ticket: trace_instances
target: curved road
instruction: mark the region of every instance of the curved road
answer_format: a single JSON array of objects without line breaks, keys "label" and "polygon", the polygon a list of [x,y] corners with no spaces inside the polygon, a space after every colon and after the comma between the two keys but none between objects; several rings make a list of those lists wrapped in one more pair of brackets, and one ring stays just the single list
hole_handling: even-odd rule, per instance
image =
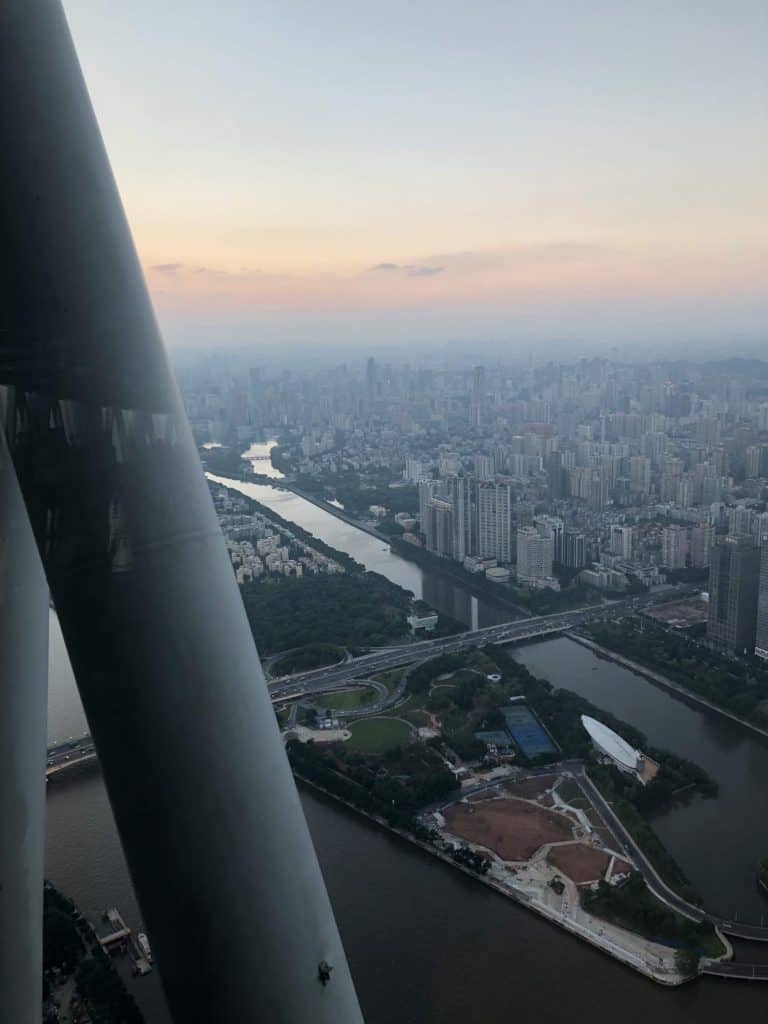
[{"label": "curved road", "polygon": [[286,698],[299,692],[319,692],[356,677],[363,678],[387,669],[432,658],[439,654],[456,653],[469,647],[493,643],[507,643],[565,631],[597,619],[621,617],[653,603],[655,598],[643,597],[590,606],[572,611],[528,618],[444,637],[420,641],[400,647],[375,651],[343,663],[271,680],[269,686],[271,695]]},{"label": "curved road", "polygon": [[609,827],[621,844],[625,853],[633,860],[643,876],[649,889],[660,900],[682,915],[698,923],[708,919],[724,933],[739,938],[755,941],[768,942],[768,927],[730,921],[713,915],[683,899],[664,881],[590,778],[582,767],[581,772],[574,774],[590,799],[598,809]]}]

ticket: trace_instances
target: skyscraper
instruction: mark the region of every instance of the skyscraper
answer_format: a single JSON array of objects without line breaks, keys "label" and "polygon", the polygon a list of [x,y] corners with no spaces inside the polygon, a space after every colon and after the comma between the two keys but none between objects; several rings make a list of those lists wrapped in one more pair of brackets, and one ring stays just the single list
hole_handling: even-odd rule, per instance
[{"label": "skyscraper", "polygon": [[569,489],[571,496],[585,500],[589,507],[595,509],[600,509],[607,503],[608,495],[607,479],[601,466],[578,466],[568,468]]},{"label": "skyscraper", "polygon": [[768,660],[768,533],[760,537],[760,565],[758,603],[755,646],[754,653],[763,660]]},{"label": "skyscraper", "polygon": [[453,557],[454,551],[454,511],[452,503],[448,500],[435,497],[430,500],[427,506],[425,527],[426,549],[441,557]]},{"label": "skyscraper", "polygon": [[493,481],[495,474],[494,457],[492,456],[481,454],[474,455],[474,467],[475,475],[478,481]]},{"label": "skyscraper", "polygon": [[552,576],[553,552],[554,542],[551,534],[543,535],[534,526],[528,526],[517,529],[517,577],[520,582],[535,585]]},{"label": "skyscraper", "polygon": [[670,456],[663,459],[661,466],[660,491],[659,496],[662,501],[667,502],[677,501],[679,484],[684,472],[684,464],[683,460],[677,457]]},{"label": "skyscraper", "polygon": [[633,531],[631,526],[612,525],[610,532],[610,550],[612,554],[619,556],[627,560],[632,559],[633,539]]},{"label": "skyscraper", "polygon": [[474,514],[474,482],[472,477],[456,475],[448,478],[446,482],[448,497],[453,507],[453,535],[452,554],[457,561],[463,561],[465,557],[475,553],[477,533]]},{"label": "skyscraper", "polygon": [[365,394],[366,412],[366,416],[370,418],[373,414],[377,395],[378,383],[377,365],[374,357],[369,357],[367,361],[366,370],[366,390]]},{"label": "skyscraper", "polygon": [[738,653],[750,653],[754,650],[757,615],[760,571],[760,550],[749,538],[728,536],[712,549],[710,566],[708,636],[715,645]]},{"label": "skyscraper", "polygon": [[477,486],[477,542],[478,554],[482,557],[496,558],[500,562],[510,562],[512,558],[511,513],[511,491],[509,485],[482,483]]},{"label": "skyscraper", "polygon": [[564,525],[563,520],[559,517],[547,515],[539,515],[535,517],[534,524],[542,536],[551,535],[553,542],[553,558],[555,562],[563,563]]},{"label": "skyscraper", "polygon": [[715,533],[713,525],[707,522],[703,522],[692,526],[690,534],[690,563],[692,568],[705,568],[709,566],[712,547]]},{"label": "skyscraper", "polygon": [[745,454],[745,473],[748,478],[754,478],[765,476],[768,469],[768,445],[755,445],[746,447]]},{"label": "skyscraper", "polygon": [[413,483],[418,483],[426,479],[427,475],[424,464],[420,459],[409,457],[406,458],[403,473],[403,479],[407,480]]},{"label": "skyscraper", "polygon": [[661,563],[664,567],[674,570],[685,568],[688,554],[688,534],[687,529],[677,524],[673,524],[662,529],[661,548]]},{"label": "skyscraper", "polygon": [[575,530],[566,529],[563,536],[563,547],[562,564],[567,568],[575,569],[583,567],[586,563],[586,539],[584,534]]},{"label": "skyscraper", "polygon": [[750,536],[753,531],[753,522],[756,515],[754,510],[744,505],[736,505],[729,510],[729,535],[737,537],[741,536],[746,537]]},{"label": "skyscraper", "polygon": [[417,483],[418,492],[420,528],[422,533],[426,534],[427,514],[428,505],[430,501],[438,492],[440,482],[435,480],[422,480]]},{"label": "skyscraper", "polygon": [[478,428],[482,425],[483,413],[483,406],[485,391],[485,368],[482,366],[475,366],[473,373],[472,386],[470,402],[470,426]]}]

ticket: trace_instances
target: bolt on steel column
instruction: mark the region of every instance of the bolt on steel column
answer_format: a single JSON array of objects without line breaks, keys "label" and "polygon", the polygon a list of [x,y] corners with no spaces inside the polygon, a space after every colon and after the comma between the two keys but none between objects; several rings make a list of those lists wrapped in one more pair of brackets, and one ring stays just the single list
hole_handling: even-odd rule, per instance
[{"label": "bolt on steel column", "polygon": [[0,392],[7,439],[97,750],[119,831],[174,1019],[177,1021],[361,1022],[355,991],[279,733],[248,623],[183,409],[165,355],[127,225],[59,0],[6,0],[0,12],[0,230],[6,258],[0,297]]}]

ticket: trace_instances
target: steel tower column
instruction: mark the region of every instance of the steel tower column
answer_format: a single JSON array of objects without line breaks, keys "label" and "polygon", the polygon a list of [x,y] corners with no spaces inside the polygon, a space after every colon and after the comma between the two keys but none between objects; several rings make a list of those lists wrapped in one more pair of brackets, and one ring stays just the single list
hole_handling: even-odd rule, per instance
[{"label": "steel tower column", "polygon": [[[260,664],[179,395],[168,366],[131,238],[59,0],[6,0],[0,7],[0,231],[6,256],[0,297],[0,398],[8,443],[104,774],[105,781],[172,1013],[179,1024],[193,1021],[340,1024],[362,1021],[355,992],[270,702]],[[320,978],[323,963],[331,965],[330,980]]]},{"label": "steel tower column", "polygon": [[42,939],[48,643],[48,588],[14,470],[0,428],[0,1021],[36,1024],[41,1020],[42,982]]}]

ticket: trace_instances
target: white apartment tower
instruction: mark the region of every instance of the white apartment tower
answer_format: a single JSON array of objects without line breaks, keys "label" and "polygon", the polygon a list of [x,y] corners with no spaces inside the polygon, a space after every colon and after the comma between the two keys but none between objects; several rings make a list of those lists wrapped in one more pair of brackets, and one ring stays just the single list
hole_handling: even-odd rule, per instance
[{"label": "white apartment tower", "polygon": [[535,527],[527,526],[517,529],[517,577],[520,582],[535,584],[542,580],[552,576],[553,554],[554,542],[551,533],[543,536]]},{"label": "white apartment tower", "polygon": [[512,560],[511,510],[511,491],[509,485],[481,483],[477,488],[477,545],[478,553],[481,557],[496,558],[499,562],[508,563]]},{"label": "white apartment tower", "polygon": [[473,513],[473,494],[474,482],[471,477],[455,475],[446,479],[447,493],[454,510],[453,525],[454,534],[453,543],[453,557],[458,561],[462,562],[466,556],[474,554],[476,545],[476,531]]}]

